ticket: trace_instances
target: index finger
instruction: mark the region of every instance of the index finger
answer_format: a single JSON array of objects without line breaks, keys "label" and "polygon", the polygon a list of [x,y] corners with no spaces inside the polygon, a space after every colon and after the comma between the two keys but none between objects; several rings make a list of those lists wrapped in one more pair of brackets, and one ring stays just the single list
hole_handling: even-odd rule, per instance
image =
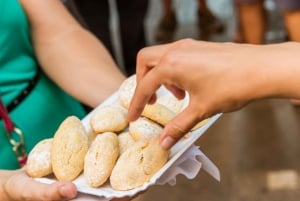
[{"label": "index finger", "polygon": [[[155,92],[159,87],[162,83],[158,82],[155,84],[152,83],[152,81],[156,80],[157,82],[157,77],[149,75],[147,74],[154,74],[149,72],[158,65],[160,61],[163,56],[168,50],[171,44],[167,44],[165,45],[158,45],[144,48],[140,50],[137,56],[137,62],[136,73],[137,85],[129,107],[128,112],[127,119],[130,121],[136,120],[143,110],[144,107],[151,97],[153,99]],[[150,86],[146,83],[151,83]]]},{"label": "index finger", "polygon": [[153,68],[158,65],[163,55],[165,55],[169,48],[170,48],[171,44],[167,44],[163,45],[158,45],[147,47],[144,48],[140,50],[137,56],[136,72],[137,82],[138,82]]},{"label": "index finger", "polygon": [[135,91],[130,103],[130,104],[127,117],[128,121],[133,121],[137,119],[139,117],[143,110],[145,106],[148,102],[149,100],[156,91],[163,83],[164,82],[163,75],[159,67],[155,67],[141,78],[137,83]]}]

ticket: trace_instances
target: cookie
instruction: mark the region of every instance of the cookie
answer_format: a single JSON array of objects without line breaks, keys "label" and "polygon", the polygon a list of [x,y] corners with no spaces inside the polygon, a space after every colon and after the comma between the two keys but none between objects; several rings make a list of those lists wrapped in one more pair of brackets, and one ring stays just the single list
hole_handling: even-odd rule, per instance
[{"label": "cookie", "polygon": [[119,158],[115,166],[112,171],[110,178],[110,184],[113,189],[123,191],[132,189],[141,186],[145,183],[149,181],[154,174],[167,162],[169,155],[169,151],[164,149],[160,147],[158,140],[158,136],[149,140],[143,139],[137,142],[131,147],[124,152]]},{"label": "cookie", "polygon": [[28,159],[25,167],[26,169],[26,173],[30,176],[36,178],[42,177],[48,175],[52,173],[51,156],[51,151],[53,139],[49,138],[50,139],[45,139],[37,143],[34,147],[30,152],[28,156]]},{"label": "cookie", "polygon": [[135,143],[135,141],[132,136],[128,131],[124,131],[126,132],[123,132],[119,134],[118,133],[119,147],[120,151],[120,155],[126,151],[124,150],[126,150],[130,147]]},{"label": "cookie", "polygon": [[99,107],[95,109],[92,114],[90,120],[90,124],[92,129],[95,133],[112,132],[117,132],[121,131],[127,127],[128,126],[127,115],[127,110],[121,106],[117,104],[113,104],[115,105],[108,105]]},{"label": "cookie", "polygon": [[165,106],[156,102],[155,104],[147,104],[144,109],[141,115],[150,119],[164,126],[172,119],[176,116],[176,113],[172,111]]},{"label": "cookie", "polygon": [[51,160],[52,164],[53,172],[58,180],[71,181],[75,179],[82,171],[84,166],[84,157],[88,150],[88,138],[84,127],[81,122],[78,118],[74,116],[70,116],[65,119],[60,125],[54,136],[53,141],[51,155]]},{"label": "cookie", "polygon": [[179,100],[173,95],[168,92],[158,97],[157,102],[160,104],[165,106],[172,111],[177,114],[182,111],[182,110],[184,106],[184,100]]},{"label": "cookie", "polygon": [[106,132],[96,136],[89,149],[85,157],[84,170],[84,176],[89,186],[94,187],[98,187],[105,183],[109,177],[119,155],[119,145],[118,138],[116,134],[111,132]]},{"label": "cookie", "polygon": [[162,133],[163,129],[160,125],[149,119],[144,117],[141,117],[135,121],[129,123],[129,131],[135,141],[137,141],[143,138],[147,138],[152,137],[158,135]]},{"label": "cookie", "polygon": [[124,81],[123,82],[119,88],[118,92],[119,98],[119,102],[120,100],[121,105],[127,109],[128,109],[132,98],[134,94],[137,83],[136,79],[136,75],[132,75]]},{"label": "cookie", "polygon": [[203,126],[208,122],[210,118],[206,118],[208,119],[205,119],[197,123],[191,130],[192,131],[196,130]]}]

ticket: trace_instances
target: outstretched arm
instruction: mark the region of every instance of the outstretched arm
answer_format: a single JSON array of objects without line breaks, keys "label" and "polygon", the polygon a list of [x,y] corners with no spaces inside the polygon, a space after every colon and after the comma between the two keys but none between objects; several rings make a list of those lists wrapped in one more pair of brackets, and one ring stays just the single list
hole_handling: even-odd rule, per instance
[{"label": "outstretched arm", "polygon": [[82,102],[92,107],[96,106],[118,88],[124,79],[124,75],[119,70],[117,66],[108,52],[101,42],[93,35],[89,32],[81,27],[80,25],[66,9],[60,0],[19,0],[28,16],[32,33],[32,39],[36,54],[41,66],[47,75],[67,92]]},{"label": "outstretched arm", "polygon": [[299,59],[300,47],[299,43],[286,43],[270,45],[255,45],[224,43],[203,42],[189,39],[185,39],[180,41],[164,45],[156,46],[145,48],[138,53],[137,64],[137,76],[138,82],[136,90],[130,106],[128,117],[130,121],[135,120],[141,113],[146,103],[155,101],[155,92],[161,85],[165,85],[178,98],[183,98],[184,91],[188,91],[190,102],[187,108],[166,125],[161,138],[161,143],[164,148],[168,149],[173,145],[188,131],[198,122],[215,114],[229,112],[237,110],[254,100],[273,97],[284,98],[300,98],[300,61]]}]

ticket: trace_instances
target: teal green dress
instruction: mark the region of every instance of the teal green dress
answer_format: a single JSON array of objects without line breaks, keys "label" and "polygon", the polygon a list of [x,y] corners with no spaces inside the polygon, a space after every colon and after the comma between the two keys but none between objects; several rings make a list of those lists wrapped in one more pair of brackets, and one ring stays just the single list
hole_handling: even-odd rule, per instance
[{"label": "teal green dress", "polygon": [[[5,104],[7,105],[13,101],[22,91],[27,86],[29,82],[35,75],[38,69],[38,65],[31,42],[29,26],[26,16],[18,0],[0,0],[0,93]],[[85,111],[81,104],[68,95],[44,75],[42,75],[37,84],[30,94],[15,109],[10,112],[10,117],[14,122],[23,132],[25,136],[25,142],[27,150],[30,151],[36,143],[43,139],[52,137],[60,124],[67,116],[74,115],[80,118],[84,117]],[[8,141],[3,122],[0,118],[0,169],[14,169],[19,168],[17,159]]]}]

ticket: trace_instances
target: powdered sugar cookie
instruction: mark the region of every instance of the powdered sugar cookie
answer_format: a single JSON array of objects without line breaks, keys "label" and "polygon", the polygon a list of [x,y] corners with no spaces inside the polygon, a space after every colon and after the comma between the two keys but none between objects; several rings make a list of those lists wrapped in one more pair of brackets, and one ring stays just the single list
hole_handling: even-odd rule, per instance
[{"label": "powdered sugar cookie", "polygon": [[124,150],[126,150],[130,147],[135,143],[135,141],[132,136],[128,131],[127,131],[120,133],[118,136],[119,143],[120,155],[126,151]]},{"label": "powdered sugar cookie", "polygon": [[176,116],[176,113],[170,110],[170,109],[163,105],[158,103],[154,103],[156,104],[147,104],[144,109],[141,115],[150,119],[164,126],[172,119]]},{"label": "powdered sugar cookie", "polygon": [[89,186],[94,187],[98,187],[105,183],[109,177],[119,155],[119,145],[118,138],[116,134],[111,132],[106,132],[96,136],[89,149],[85,157],[84,170],[84,176]]},{"label": "powdered sugar cookie", "polygon": [[169,93],[166,93],[158,97],[157,102],[160,104],[165,106],[172,111],[177,114],[182,111],[184,104],[184,100],[178,100],[176,97]]},{"label": "powdered sugar cookie", "polygon": [[147,138],[151,137],[156,136],[162,133],[163,129],[160,125],[147,118],[143,117],[141,117],[135,121],[129,123],[129,131],[135,141],[137,141],[143,138]]},{"label": "powdered sugar cookie", "polygon": [[92,114],[90,121],[90,124],[92,129],[95,133],[112,132],[117,132],[121,131],[127,127],[128,126],[128,122],[126,118],[127,114],[127,110],[121,106],[117,104],[113,104],[115,105],[109,105],[100,107],[95,109],[95,110]]},{"label": "powdered sugar cookie", "polygon": [[28,175],[36,178],[45,176],[52,173],[51,156],[51,151],[53,139],[51,138],[43,140],[36,144],[29,154],[27,162],[25,167]]},{"label": "powdered sugar cookie", "polygon": [[192,131],[196,130],[203,126],[208,122],[210,118],[206,118],[208,119],[205,119],[196,124],[191,130]]},{"label": "powdered sugar cookie", "polygon": [[119,97],[120,102],[122,106],[128,109],[132,98],[135,91],[136,86],[137,84],[136,79],[136,75],[132,75],[123,82],[120,87],[118,91]]},{"label": "powdered sugar cookie", "polygon": [[88,138],[84,126],[78,118],[74,116],[70,116],[63,121],[54,135],[51,153],[51,160],[53,172],[58,180],[71,181],[75,179],[82,171],[84,166],[84,157],[88,150]]},{"label": "powdered sugar cookie", "polygon": [[149,140],[143,139],[138,141],[131,147],[124,152],[119,158],[111,174],[110,179],[110,183],[113,189],[118,190],[127,190],[135,188],[141,186],[146,182],[150,180],[153,175],[167,162],[169,155],[169,150],[165,150],[160,146],[158,140],[158,136]]}]

